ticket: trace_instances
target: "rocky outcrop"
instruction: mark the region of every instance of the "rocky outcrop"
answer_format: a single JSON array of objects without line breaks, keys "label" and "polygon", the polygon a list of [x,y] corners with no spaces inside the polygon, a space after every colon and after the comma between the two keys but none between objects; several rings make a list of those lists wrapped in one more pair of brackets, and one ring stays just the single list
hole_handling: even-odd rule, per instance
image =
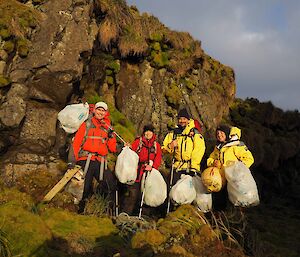
[{"label": "rocky outcrop", "polygon": [[[145,123],[153,123],[161,140],[166,132],[176,124],[178,109],[186,106],[194,118],[202,122],[205,133],[212,131],[228,111],[235,94],[234,74],[232,69],[207,56],[201,48],[201,43],[195,40],[187,33],[172,31],[167,28],[151,15],[142,15],[133,7],[128,7],[125,2],[76,0],[58,1],[60,0],[21,3],[13,0],[6,3],[0,2],[6,23],[1,25],[5,29],[1,31],[3,44],[0,53],[1,83],[0,94],[1,99],[0,114],[0,133],[8,138],[0,141],[0,149],[3,154],[4,168],[6,174],[12,174],[19,169],[25,172],[42,168],[49,169],[49,164],[59,159],[59,149],[65,144],[66,134],[57,126],[56,115],[67,104],[83,96],[91,103],[102,99],[121,112],[134,124],[138,134]],[[113,122],[125,124],[123,118]]]}]

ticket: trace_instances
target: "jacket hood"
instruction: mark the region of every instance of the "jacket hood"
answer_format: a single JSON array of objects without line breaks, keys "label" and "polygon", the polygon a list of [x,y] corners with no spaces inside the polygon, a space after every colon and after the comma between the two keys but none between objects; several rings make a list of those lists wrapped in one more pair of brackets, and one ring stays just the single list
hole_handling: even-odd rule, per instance
[{"label": "jacket hood", "polygon": [[142,136],[142,140],[145,144],[146,145],[152,145],[156,139],[156,134],[153,134],[152,138],[149,140],[146,139],[145,136]]},{"label": "jacket hood", "polygon": [[230,136],[229,134],[230,140],[230,141],[232,140],[241,139],[241,129],[240,129],[237,127],[232,127],[230,131]]},{"label": "jacket hood", "polygon": [[190,119],[189,123],[188,124],[184,129],[182,133],[184,135],[188,135],[193,127],[194,129],[195,127],[195,123],[193,119]]}]

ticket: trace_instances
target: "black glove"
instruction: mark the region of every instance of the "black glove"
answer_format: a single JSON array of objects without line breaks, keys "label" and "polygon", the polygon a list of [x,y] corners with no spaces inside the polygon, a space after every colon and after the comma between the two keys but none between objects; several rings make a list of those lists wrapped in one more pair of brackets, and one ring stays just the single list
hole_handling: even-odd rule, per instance
[{"label": "black glove", "polygon": [[70,163],[67,164],[67,169],[73,169],[75,167],[75,163],[70,162]]},{"label": "black glove", "polygon": [[108,131],[108,138],[113,138],[114,137],[114,133],[113,129],[109,128]]}]

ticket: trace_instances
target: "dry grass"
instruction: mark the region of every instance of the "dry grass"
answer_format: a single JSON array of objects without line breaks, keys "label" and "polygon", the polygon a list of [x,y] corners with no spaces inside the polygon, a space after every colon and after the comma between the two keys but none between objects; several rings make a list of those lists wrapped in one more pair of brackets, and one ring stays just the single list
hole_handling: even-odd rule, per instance
[{"label": "dry grass", "polygon": [[117,25],[110,20],[108,19],[106,19],[100,24],[99,29],[98,38],[102,46],[107,50],[108,50],[112,42],[116,41],[118,37],[119,33],[119,29]]},{"label": "dry grass", "polygon": [[0,228],[0,256],[3,257],[8,257],[12,256],[12,254],[10,248],[10,244],[7,238],[7,236],[5,232]]}]

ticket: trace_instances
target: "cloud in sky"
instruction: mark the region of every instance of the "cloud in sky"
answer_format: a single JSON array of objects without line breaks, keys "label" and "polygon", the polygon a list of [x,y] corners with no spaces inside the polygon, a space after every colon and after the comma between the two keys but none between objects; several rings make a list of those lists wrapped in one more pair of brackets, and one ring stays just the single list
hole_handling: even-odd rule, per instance
[{"label": "cloud in sky", "polygon": [[181,31],[187,31],[196,39],[201,40],[203,50],[214,58],[231,67],[236,71],[237,96],[242,98],[251,97],[257,98],[261,101],[271,101],[277,106],[286,110],[300,110],[300,25],[300,0],[267,0],[263,1],[257,0],[248,1],[244,0],[155,0],[148,1],[144,0],[127,0],[128,5],[136,5],[140,12],[148,12],[159,18],[161,22],[171,29]]}]

